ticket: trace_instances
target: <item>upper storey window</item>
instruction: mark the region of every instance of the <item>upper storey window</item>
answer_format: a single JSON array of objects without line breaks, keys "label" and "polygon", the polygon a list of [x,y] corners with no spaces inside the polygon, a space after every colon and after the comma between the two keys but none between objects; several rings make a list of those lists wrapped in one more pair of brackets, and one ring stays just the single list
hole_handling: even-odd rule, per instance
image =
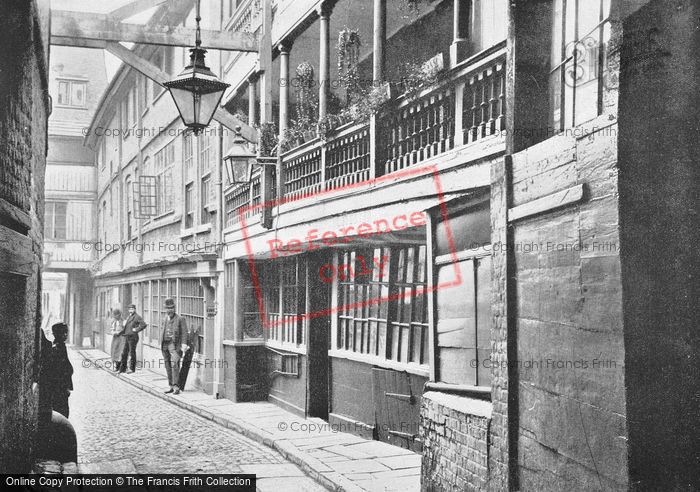
[{"label": "upper storey window", "polygon": [[67,106],[81,108],[87,107],[86,106],[87,81],[65,80],[58,80],[58,90],[57,105],[62,106]]},{"label": "upper storey window", "polygon": [[606,58],[606,46],[610,38],[610,0],[591,1],[573,0],[554,0],[551,57],[550,86],[550,124],[556,130],[572,127],[592,119],[602,113]]}]

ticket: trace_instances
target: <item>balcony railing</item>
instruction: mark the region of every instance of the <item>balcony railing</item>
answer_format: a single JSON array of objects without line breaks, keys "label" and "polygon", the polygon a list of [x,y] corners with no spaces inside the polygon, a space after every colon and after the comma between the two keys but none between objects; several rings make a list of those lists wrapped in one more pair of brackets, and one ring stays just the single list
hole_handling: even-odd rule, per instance
[{"label": "balcony railing", "polygon": [[422,162],[450,150],[454,147],[455,124],[454,118],[455,94],[455,88],[451,86],[439,90],[433,93],[399,105],[398,111],[391,113],[380,120],[379,150],[382,152],[384,173],[394,172],[416,163]]},{"label": "balcony railing", "polygon": [[282,162],[282,167],[284,179],[284,183],[285,197],[294,198],[299,198],[319,192],[322,188],[322,150],[320,141],[316,140],[306,146],[299,152],[295,152],[288,154]]},{"label": "balcony railing", "polygon": [[325,184],[326,189],[335,189],[368,180],[370,176],[371,161],[370,156],[370,133],[368,124],[351,126],[340,132],[326,143]]},{"label": "balcony railing", "polygon": [[[370,122],[343,126],[330,133],[324,142],[319,137],[283,154],[281,158],[281,182],[284,200],[294,200],[326,190],[334,190],[392,173],[413,165],[430,162],[441,155],[462,147],[474,144],[493,136],[502,136],[505,129],[505,41],[475,56],[445,73],[438,84],[411,95],[404,95],[391,102]],[[238,223],[238,210],[249,203],[255,205],[260,203],[260,184],[258,175],[257,185],[254,181],[246,194],[243,188],[232,191],[226,197],[226,226]],[[260,212],[256,209],[247,215]]]},{"label": "balcony railing", "polygon": [[[242,215],[247,219],[259,215],[263,207],[260,206],[262,197],[262,176],[259,170],[253,174],[250,183],[239,185],[227,191],[225,195],[225,227],[229,227],[239,223]],[[273,173],[273,184],[276,179]],[[273,187],[273,197],[275,190]]]}]

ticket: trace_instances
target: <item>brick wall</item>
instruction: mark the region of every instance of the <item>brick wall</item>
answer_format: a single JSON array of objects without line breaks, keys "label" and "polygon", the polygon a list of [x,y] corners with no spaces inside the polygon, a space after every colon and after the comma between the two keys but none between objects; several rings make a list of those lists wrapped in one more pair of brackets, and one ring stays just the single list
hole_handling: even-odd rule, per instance
[{"label": "brick wall", "polygon": [[491,419],[491,403],[443,393],[425,392],[421,402],[420,435],[423,442],[422,475],[421,490],[461,491],[472,491],[485,490],[488,480],[488,436]]},{"label": "brick wall", "polygon": [[13,48],[0,51],[0,112],[0,316],[2,320],[0,352],[3,368],[0,385],[0,468],[6,473],[29,471],[33,460],[34,442],[39,422],[39,401],[31,387],[38,379],[38,358],[40,321],[40,273],[43,237],[43,209],[46,144],[47,97],[46,58],[48,51],[46,28],[48,17],[47,2],[10,1],[3,3],[3,15],[0,19],[0,45]]}]

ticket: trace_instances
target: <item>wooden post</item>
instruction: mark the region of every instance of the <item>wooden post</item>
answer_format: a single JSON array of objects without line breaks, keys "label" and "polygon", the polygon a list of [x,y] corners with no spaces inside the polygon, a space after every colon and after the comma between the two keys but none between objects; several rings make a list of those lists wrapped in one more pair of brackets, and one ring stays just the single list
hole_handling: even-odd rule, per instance
[{"label": "wooden post", "polygon": [[319,120],[324,119],[327,114],[327,103],[330,84],[330,75],[329,22],[330,15],[332,8],[329,2],[324,1],[317,9],[320,19],[320,33],[319,37],[320,41],[319,80]]},{"label": "wooden post", "polygon": [[278,46],[280,57],[280,68],[279,91],[279,136],[280,140],[284,137],[284,133],[288,126],[288,113],[289,91],[289,86],[290,80],[289,75],[289,45],[285,43]]},{"label": "wooden post", "polygon": [[374,43],[373,64],[373,83],[376,85],[383,83],[385,75],[385,51],[386,29],[386,0],[374,0],[373,42]]},{"label": "wooden post", "polygon": [[[263,8],[262,35],[260,44],[259,59],[259,63],[261,72],[260,87],[260,120],[261,124],[271,122],[272,118],[272,52],[271,35],[272,19],[271,0],[263,0]],[[269,229],[272,225],[272,207],[269,205],[272,200],[272,187],[273,179],[271,166],[264,166],[261,175],[261,201],[262,205],[261,216],[261,226]],[[278,165],[278,175],[281,175],[281,166]]]}]

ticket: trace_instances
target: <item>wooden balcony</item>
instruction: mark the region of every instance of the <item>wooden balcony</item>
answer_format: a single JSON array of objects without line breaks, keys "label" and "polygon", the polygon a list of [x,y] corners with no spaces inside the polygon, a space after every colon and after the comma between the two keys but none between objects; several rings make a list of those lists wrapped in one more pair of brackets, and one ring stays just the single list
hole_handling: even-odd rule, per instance
[{"label": "wooden balcony", "polygon": [[[505,134],[505,41],[474,56],[457,66],[443,73],[439,82],[416,93],[397,97],[369,122],[343,125],[327,135],[325,142],[317,137],[281,155],[281,176],[278,182],[283,188],[283,201],[293,201],[325,191],[337,190],[421,164],[436,164],[441,157],[474,147],[483,142],[488,146],[488,138],[504,140]],[[240,207],[258,204],[260,183],[258,174],[258,181],[229,192],[226,197],[226,227],[237,224]],[[258,214],[259,209],[247,213]]]}]

